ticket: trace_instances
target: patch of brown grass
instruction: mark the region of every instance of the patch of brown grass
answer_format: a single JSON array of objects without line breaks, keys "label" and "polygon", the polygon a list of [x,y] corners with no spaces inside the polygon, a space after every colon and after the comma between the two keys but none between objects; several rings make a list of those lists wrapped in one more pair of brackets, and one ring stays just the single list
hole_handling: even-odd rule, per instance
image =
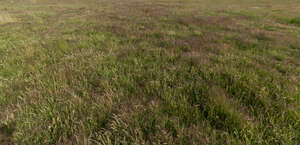
[{"label": "patch of brown grass", "polygon": [[185,26],[191,25],[202,26],[200,27],[208,26],[225,27],[231,26],[236,24],[233,18],[224,16],[197,16],[190,15],[186,16],[183,16],[180,18],[170,23],[178,24],[187,25]]}]

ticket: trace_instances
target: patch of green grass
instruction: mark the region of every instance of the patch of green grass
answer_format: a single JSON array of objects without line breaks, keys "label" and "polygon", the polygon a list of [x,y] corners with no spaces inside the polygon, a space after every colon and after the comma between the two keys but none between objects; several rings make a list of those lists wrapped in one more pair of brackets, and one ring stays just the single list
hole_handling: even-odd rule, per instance
[{"label": "patch of green grass", "polygon": [[300,26],[300,18],[296,17],[297,18],[279,18],[276,20],[282,23],[291,24],[291,25]]},{"label": "patch of green grass", "polygon": [[128,1],[113,0],[93,1],[66,0],[58,1],[41,0],[37,1],[27,0],[23,1],[15,0],[9,1],[0,1],[0,144],[239,144],[297,144],[299,137],[299,124],[300,50],[298,44],[298,21],[290,7],[298,2],[291,3],[278,0],[267,0],[259,2],[231,0],[227,1],[217,0],[202,0],[174,1],[169,0],[155,1],[138,0]]},{"label": "patch of green grass", "polygon": [[292,24],[299,26],[300,26],[300,18],[294,18],[290,20],[289,23]]}]

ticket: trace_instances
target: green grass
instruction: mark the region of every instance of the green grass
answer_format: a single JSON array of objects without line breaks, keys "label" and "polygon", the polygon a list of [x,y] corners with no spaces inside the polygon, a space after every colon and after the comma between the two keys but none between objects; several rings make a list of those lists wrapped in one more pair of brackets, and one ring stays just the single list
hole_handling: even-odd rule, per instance
[{"label": "green grass", "polygon": [[254,1],[248,0],[134,0],[129,1],[117,0],[60,0],[1,0],[0,5],[0,144],[116,144],[202,144],[273,145],[277,144],[292,145],[299,143],[300,130],[299,126],[300,72],[300,42],[299,12],[300,5],[299,1],[269,0]]}]

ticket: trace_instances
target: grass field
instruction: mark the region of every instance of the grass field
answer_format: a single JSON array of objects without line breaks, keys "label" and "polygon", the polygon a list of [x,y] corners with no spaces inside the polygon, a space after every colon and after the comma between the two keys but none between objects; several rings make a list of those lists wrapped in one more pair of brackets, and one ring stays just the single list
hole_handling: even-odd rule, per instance
[{"label": "grass field", "polygon": [[0,144],[46,145],[51,144],[95,144],[112,145],[169,144],[188,145],[192,144],[233,145],[298,145],[300,140],[300,1],[296,0],[0,0]]}]

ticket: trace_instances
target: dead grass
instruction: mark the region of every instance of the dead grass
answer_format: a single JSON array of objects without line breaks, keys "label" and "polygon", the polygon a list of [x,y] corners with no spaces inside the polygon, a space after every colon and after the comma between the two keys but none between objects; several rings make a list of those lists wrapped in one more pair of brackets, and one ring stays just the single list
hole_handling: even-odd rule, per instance
[{"label": "dead grass", "polygon": [[9,13],[3,12],[0,11],[0,23],[1,25],[11,23],[17,22],[16,18],[13,18]]}]

